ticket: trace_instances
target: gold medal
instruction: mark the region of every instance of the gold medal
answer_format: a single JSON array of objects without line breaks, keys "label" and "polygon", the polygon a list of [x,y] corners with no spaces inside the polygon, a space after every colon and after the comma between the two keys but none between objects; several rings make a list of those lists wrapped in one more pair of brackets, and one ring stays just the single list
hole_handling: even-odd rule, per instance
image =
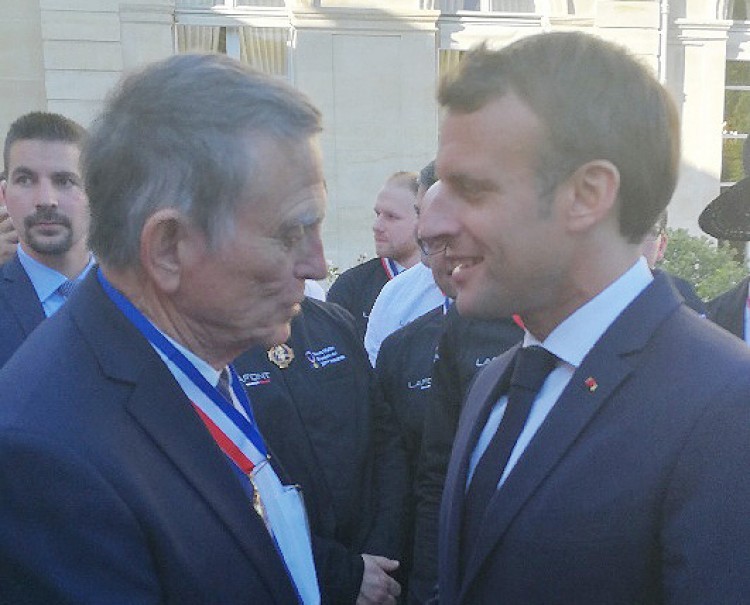
[{"label": "gold medal", "polygon": [[255,511],[262,520],[270,534],[274,535],[268,518],[267,512],[260,493],[260,490],[255,478],[257,473],[270,461],[270,456],[267,456],[265,460],[263,460],[246,475],[251,483],[253,490],[252,504]]},{"label": "gold medal", "polygon": [[269,361],[270,361],[282,369],[287,369],[295,357],[293,350],[287,344],[279,344],[268,349],[267,353]]}]

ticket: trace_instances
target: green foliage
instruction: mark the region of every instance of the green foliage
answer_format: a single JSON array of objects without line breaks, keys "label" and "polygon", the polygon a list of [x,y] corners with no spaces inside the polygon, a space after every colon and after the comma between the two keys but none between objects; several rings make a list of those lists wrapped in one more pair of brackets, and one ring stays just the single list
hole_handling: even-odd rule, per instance
[{"label": "green foliage", "polygon": [[[723,140],[721,181],[726,182],[735,182],[741,180],[750,171],[744,165],[748,160],[742,156],[746,140],[742,135],[750,133],[750,90],[738,89],[727,89],[725,95],[724,121],[723,133],[729,136]],[[731,86],[750,86],[750,61],[728,61],[726,65],[726,85]]]},{"label": "green foliage", "polygon": [[334,265],[331,261],[328,261],[327,266],[327,270],[326,281],[329,288],[339,276],[341,272],[338,266]]},{"label": "green foliage", "polygon": [[733,258],[732,251],[726,248],[720,248],[711,240],[704,236],[692,236],[684,229],[668,229],[668,244],[664,258],[659,267],[686,280],[694,286],[699,296],[705,301],[709,300],[733,287],[747,275],[745,267]]},{"label": "green foliage", "polygon": [[[745,172],[743,157],[744,139],[725,139],[723,142],[723,152],[721,178],[722,182],[736,182],[744,178]],[[750,116],[750,107],[748,107],[748,112]]]}]

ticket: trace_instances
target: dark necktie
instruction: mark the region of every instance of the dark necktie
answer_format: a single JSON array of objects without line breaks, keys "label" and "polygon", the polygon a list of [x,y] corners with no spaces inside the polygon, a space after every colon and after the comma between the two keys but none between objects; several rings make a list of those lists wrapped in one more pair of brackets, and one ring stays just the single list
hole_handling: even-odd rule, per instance
[{"label": "dark necktie", "polygon": [[76,281],[70,280],[66,280],[58,287],[57,292],[67,300],[72,293],[75,289],[77,285]]},{"label": "dark necktie", "polygon": [[546,378],[555,366],[559,358],[540,346],[531,346],[519,349],[516,354],[509,387],[507,405],[498,428],[477,464],[465,498],[461,546],[461,563],[465,563],[471,553],[479,535],[487,505],[497,489],[498,483],[506,466],[511,453],[525,425],[533,402]]},{"label": "dark necktie", "polygon": [[229,403],[233,405],[233,399],[231,393],[231,378],[228,371],[226,367],[220,372],[219,379],[217,386],[217,389],[220,393],[227,401]]}]

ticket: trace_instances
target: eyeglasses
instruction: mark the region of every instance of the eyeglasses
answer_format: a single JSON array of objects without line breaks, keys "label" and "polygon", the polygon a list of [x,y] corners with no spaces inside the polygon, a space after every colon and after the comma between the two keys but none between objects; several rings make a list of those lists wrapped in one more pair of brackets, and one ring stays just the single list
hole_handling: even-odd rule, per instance
[{"label": "eyeglasses", "polygon": [[448,246],[447,240],[441,239],[432,239],[426,240],[421,238],[417,238],[417,243],[423,255],[428,256],[433,256],[445,252]]}]

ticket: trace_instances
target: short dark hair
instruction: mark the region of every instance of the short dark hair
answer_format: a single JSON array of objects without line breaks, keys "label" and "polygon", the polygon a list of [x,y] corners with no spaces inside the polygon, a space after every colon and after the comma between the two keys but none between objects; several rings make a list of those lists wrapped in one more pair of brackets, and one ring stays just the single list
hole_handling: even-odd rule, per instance
[{"label": "short dark hair", "polygon": [[36,140],[71,143],[81,148],[86,138],[86,129],[75,121],[60,114],[36,111],[22,115],[12,123],[5,138],[3,155],[4,165],[3,177],[7,177],[9,166],[11,145],[20,140]]},{"label": "short dark hair", "polygon": [[148,217],[161,208],[176,207],[205,233],[211,246],[234,229],[233,219],[238,207],[248,200],[243,196],[256,175],[258,158],[270,140],[280,145],[292,145],[313,136],[321,131],[321,114],[305,96],[282,80],[256,71],[228,57],[216,54],[181,54],[153,64],[125,79],[109,98],[102,114],[95,122],[83,155],[84,176],[92,214],[89,239],[90,248],[101,262],[116,266],[133,266],[138,264],[141,232]]},{"label": "short dark hair", "polygon": [[620,47],[591,35],[575,32],[555,32],[526,37],[498,51],[490,51],[483,45],[469,53],[461,62],[458,69],[440,84],[439,102],[454,112],[470,113],[511,92],[531,108],[541,122],[547,137],[540,145],[537,172],[540,190],[544,197],[582,165],[597,159],[610,161],[620,172],[620,187],[618,196],[620,232],[633,244],[641,241],[671,198],[677,179],[680,143],[678,114],[673,101],[666,90],[647,69]]}]

